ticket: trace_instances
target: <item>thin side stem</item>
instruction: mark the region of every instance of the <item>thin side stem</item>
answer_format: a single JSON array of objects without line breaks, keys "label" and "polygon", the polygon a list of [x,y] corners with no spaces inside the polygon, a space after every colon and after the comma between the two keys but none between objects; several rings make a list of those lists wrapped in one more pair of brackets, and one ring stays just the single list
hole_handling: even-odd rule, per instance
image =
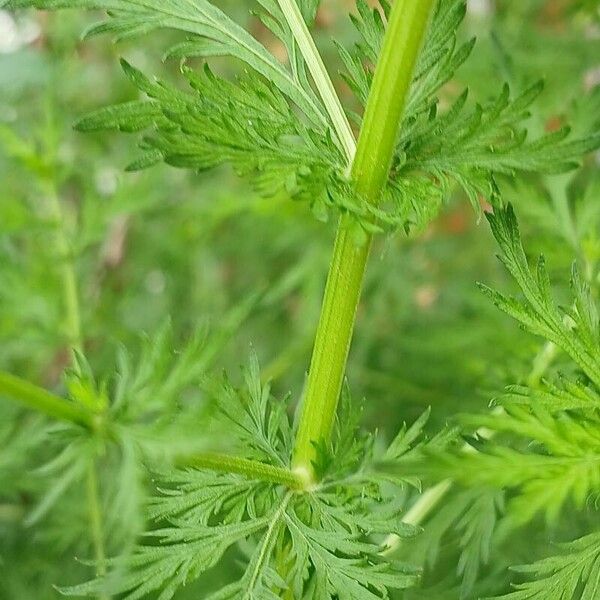
[{"label": "thin side stem", "polygon": [[38,411],[46,415],[59,420],[75,423],[89,428],[93,428],[93,415],[59,396],[53,394],[25,380],[8,373],[0,372],[0,394],[27,407]]},{"label": "thin side stem", "polygon": [[[83,352],[83,344],[80,303],[75,265],[71,246],[66,231],[67,224],[55,183],[54,179],[50,179],[47,183],[46,188],[49,204],[50,215],[55,225],[55,250],[59,263],[59,272],[63,289],[63,298],[65,313],[65,323],[64,328],[71,355],[71,362],[74,369],[78,370],[77,354]],[[87,498],[92,540],[97,571],[97,576],[104,576],[106,572],[106,558],[102,511],[96,461],[92,457],[87,474]],[[101,593],[97,600],[110,600],[110,596]]]},{"label": "thin side stem", "polygon": [[[106,574],[106,561],[103,526],[102,509],[99,498],[99,494],[96,463],[93,459],[88,466],[87,479],[87,490],[89,514],[91,529],[91,535],[93,543],[95,556],[96,572],[96,577],[104,577]],[[99,600],[110,600],[109,596],[104,594],[99,594]]]},{"label": "thin side stem", "polygon": [[[55,226],[55,249],[57,258],[60,262],[59,273],[63,289],[63,298],[65,313],[65,323],[64,327],[68,344],[74,355],[82,350],[82,337],[81,316],[77,280],[72,255],[72,250],[65,231],[66,223],[60,200],[52,181],[47,187],[50,214]],[[75,367],[77,362],[73,361]]]},{"label": "thin side stem", "polygon": [[[340,220],[312,357],[297,435],[293,464],[294,470],[311,482],[314,478],[313,464],[316,444],[330,437],[343,381],[371,240],[369,236],[362,243],[358,243],[352,233],[353,222],[350,216],[343,216]],[[352,170],[352,178],[356,191],[367,202],[378,203],[388,177],[398,132],[415,66],[435,0],[397,0],[393,6],[366,109]]]},{"label": "thin side stem", "polygon": [[408,524],[417,526],[421,524],[431,511],[443,498],[451,488],[453,483],[449,478],[427,490],[420,496],[419,501],[409,509],[403,517],[402,522]]},{"label": "thin side stem", "polygon": [[555,359],[559,351],[558,347],[552,342],[546,342],[539,353],[535,357],[532,370],[527,380],[527,385],[532,388],[537,388],[546,372]]},{"label": "thin side stem", "polygon": [[[272,516],[271,521],[262,541],[258,555],[255,561],[253,561],[253,568],[248,581],[248,591],[253,592],[261,574],[262,569],[269,560],[272,549],[276,541],[279,529],[281,525],[281,520],[286,511],[293,494],[292,492],[288,492],[282,501],[280,506]],[[251,598],[250,594],[244,594],[244,600]]]},{"label": "thin side stem", "polygon": [[344,150],[349,166],[352,165],[356,151],[356,143],[353,132],[336,91],[312,36],[295,0],[277,0],[284,15],[311,75],[318,92],[321,97],[337,136]]},{"label": "thin side stem", "polygon": [[299,476],[290,470],[230,455],[215,453],[203,453],[192,456],[178,459],[177,464],[182,467],[192,467],[227,473],[234,473],[242,475],[250,479],[259,480],[284,485],[292,489],[298,489],[303,486],[303,482]]}]

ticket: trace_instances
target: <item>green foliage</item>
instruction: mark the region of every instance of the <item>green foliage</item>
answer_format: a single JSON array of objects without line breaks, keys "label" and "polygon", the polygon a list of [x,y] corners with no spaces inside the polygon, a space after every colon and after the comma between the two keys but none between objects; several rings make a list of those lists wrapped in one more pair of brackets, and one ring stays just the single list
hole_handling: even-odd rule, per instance
[{"label": "green foliage", "polygon": [[[11,0],[8,5],[13,8],[33,6],[40,9],[54,10],[64,8],[98,9],[108,11],[112,19],[93,26],[86,31],[86,36],[108,33],[120,39],[144,35],[161,28],[178,30],[192,36],[186,43],[171,48],[166,54],[180,57],[199,56],[205,57],[226,55],[237,58],[270,81],[284,94],[288,96],[315,124],[322,125],[324,117],[305,88],[306,82],[288,71],[253,37],[207,0],[201,0],[182,4],[174,0],[166,2],[148,2],[113,0]],[[308,3],[305,10],[313,11]]]},{"label": "green foliage", "polygon": [[[182,70],[196,94],[185,94],[162,82],[154,83],[124,62],[124,69],[137,88],[149,97],[151,102],[134,102],[101,110],[78,122],[81,130],[119,129],[125,131],[156,130],[156,134],[143,139],[143,155],[130,164],[130,169],[145,168],[163,160],[175,166],[203,171],[228,162],[240,175],[249,176],[261,194],[271,197],[281,192],[293,198],[307,202],[321,219],[333,207],[356,217],[365,229],[425,227],[458,182],[478,209],[480,195],[490,195],[493,175],[523,172],[554,172],[572,169],[581,156],[600,145],[597,135],[568,141],[569,128],[528,141],[522,121],[529,116],[527,110],[542,89],[538,83],[511,101],[508,86],[495,100],[466,111],[467,92],[462,93],[447,112],[440,112],[438,92],[468,57],[474,42],[458,45],[455,33],[465,14],[465,0],[439,0],[409,95],[390,181],[379,207],[357,197],[346,177],[347,164],[337,130],[327,118],[306,72],[306,57],[300,53],[283,11],[274,0],[261,0],[260,20],[285,44],[291,73],[280,63],[257,40],[206,0],[184,7],[175,2],[158,5],[134,2],[43,1],[17,0],[10,5],[53,9],[70,7],[107,9],[112,19],[91,28],[87,34],[110,33],[121,39],[148,33],[158,28],[171,28],[194,34],[190,40],[171,49],[166,55],[185,59],[195,55],[204,58],[226,55],[242,59],[251,70],[234,82],[223,80],[207,68],[199,75],[187,67]],[[352,19],[362,40],[351,51],[338,47],[349,74],[345,78],[361,103],[365,103],[372,79],[371,65],[376,64],[385,30],[382,14],[359,0],[359,16]],[[316,8],[309,4],[301,7],[309,18]],[[389,4],[382,3],[384,14],[389,12]]]},{"label": "green foliage", "polygon": [[541,409],[534,408],[527,410],[511,409],[506,415],[488,418],[478,417],[474,419],[478,425],[493,427],[493,431],[529,441],[527,448],[507,448],[501,440],[487,445],[479,452],[465,455],[440,457],[438,468],[444,473],[465,484],[499,488],[517,488],[518,494],[508,505],[510,517],[515,523],[523,524],[528,522],[538,513],[542,511],[550,522],[556,522],[568,500],[572,500],[580,510],[584,508],[589,497],[600,492],[600,475],[597,465],[598,436],[596,419],[585,420],[564,414],[553,416]]},{"label": "green foliage", "polygon": [[562,600],[576,598],[583,600],[592,600],[600,593],[599,582],[599,564],[600,540],[598,534],[592,534],[569,543],[560,545],[561,554],[543,559],[532,565],[527,565],[513,568],[517,572],[527,576],[533,575],[538,579],[534,581],[516,585],[516,591],[501,597],[506,600]]},{"label": "green foliage", "polygon": [[541,336],[563,349],[595,386],[600,386],[600,374],[598,367],[600,356],[600,340],[598,334],[598,313],[588,285],[581,277],[577,266],[573,267],[571,283],[574,297],[572,308],[559,308],[552,299],[549,279],[543,256],[538,260],[535,272],[530,271],[520,237],[513,210],[510,206],[506,209],[502,209],[489,216],[489,221],[501,251],[500,258],[517,283],[524,297],[523,301],[508,297],[483,287],[498,307],[513,317],[531,332]]},{"label": "green foliage", "polygon": [[[499,307],[517,320],[527,329],[562,349],[572,360],[576,369],[574,375],[560,377],[559,382],[544,381],[539,385],[509,387],[495,402],[505,407],[501,414],[462,417],[463,424],[495,435],[492,441],[474,440],[470,451],[453,454],[434,453],[421,468],[477,489],[511,490],[503,524],[504,528],[522,527],[542,512],[549,523],[556,525],[569,505],[583,511],[590,499],[600,493],[600,471],[598,467],[598,371],[600,343],[595,300],[574,267],[571,284],[574,300],[570,308],[558,308],[551,296],[550,281],[542,258],[538,260],[537,269],[531,272],[523,248],[513,209],[510,205],[505,208],[496,206],[488,218],[501,250],[500,258],[519,286],[524,299],[512,298],[482,287]],[[596,595],[594,566],[597,561],[597,535],[593,534],[566,546],[570,554],[546,559],[529,567],[518,567],[516,571],[535,574],[541,579],[517,586],[518,590],[502,598],[521,598],[548,597],[548,590],[553,590],[556,598],[592,598]],[[477,521],[471,518],[466,522],[473,527]]]},{"label": "green foliage", "polygon": [[484,568],[490,564],[496,527],[505,509],[504,492],[490,487],[482,486],[477,488],[462,490],[444,504],[429,522],[423,536],[410,551],[424,552],[426,561],[430,564],[434,564],[442,551],[443,540],[452,534],[457,540],[460,553],[456,567],[456,573],[460,578],[460,589],[456,591],[457,596],[467,598],[472,596]]},{"label": "green foliage", "polygon": [[424,171],[441,180],[446,189],[450,188],[452,180],[460,184],[476,207],[480,195],[489,196],[494,176],[501,175],[513,176],[518,172],[541,173],[558,173],[572,169],[577,164],[572,161],[598,147],[600,140],[597,135],[575,140],[568,139],[570,129],[566,128],[531,141],[527,141],[527,131],[520,123],[529,116],[527,109],[542,90],[541,84],[536,84],[511,100],[509,88],[505,86],[499,96],[488,104],[476,106],[474,110],[466,114],[464,109],[467,99],[467,90],[458,98],[446,114],[437,116],[435,109],[405,129],[399,144],[398,162],[396,168],[400,176],[403,172]]},{"label": "green foliage", "polygon": [[119,129],[127,131],[139,131],[155,124],[157,136],[144,138],[146,152],[128,168],[137,170],[163,160],[172,165],[202,171],[224,163],[230,163],[240,175],[250,176],[259,192],[270,197],[284,191],[294,199],[306,201],[321,215],[329,207],[348,203],[348,209],[361,215],[361,207],[352,204],[349,186],[337,173],[343,158],[330,136],[308,128],[294,115],[284,97],[275,89],[265,84],[263,80],[249,74],[234,84],[215,76],[207,67],[198,75],[188,68],[183,71],[196,94],[184,94],[165,84],[151,82],[127,63],[123,63],[124,70],[137,87],[152,99],[151,103],[141,102],[101,110],[80,120],[77,126],[82,131],[95,131],[103,129]]},{"label": "green foliage", "polygon": [[[391,12],[391,3],[359,1],[346,31],[331,6],[314,0],[297,1],[298,17],[281,1],[236,2],[124,0],[0,0],[10,27],[38,37],[34,44],[15,36],[17,49],[0,58],[0,179],[7,185],[0,207],[0,365],[21,377],[0,373],[0,599],[47,600],[57,594],[118,598],[403,599],[547,598],[589,600],[597,596],[599,463],[600,335],[597,307],[600,258],[597,163],[581,159],[599,146],[599,87],[593,89],[598,45],[590,26],[597,8],[580,3],[438,1],[417,63],[386,189],[377,205],[358,197],[348,173],[355,133],[330,103],[338,102],[359,129]],[[301,412],[291,418],[292,405],[300,403],[329,252],[329,231],[305,218],[305,205],[321,220],[338,213],[352,218],[352,243],[360,247],[375,231],[426,230],[420,240],[376,239],[356,339],[333,435],[315,445],[314,480],[292,467]],[[119,42],[125,79],[105,66],[115,57],[97,42],[79,48],[73,34],[87,24],[77,14],[44,17],[43,34],[35,33],[28,7],[93,9],[107,12],[106,20],[85,28],[85,38],[106,33]],[[490,220],[503,262],[518,286],[518,297],[498,292],[506,283],[488,260],[490,242],[453,200],[457,190],[477,207],[496,200]],[[137,159],[126,142],[97,135],[77,136],[66,131],[75,113],[86,114],[75,123],[79,132],[122,131],[142,135]],[[306,30],[310,26],[327,64],[343,63],[339,100]],[[240,384],[214,370],[239,364],[251,340],[256,348]],[[509,200],[518,208],[527,249],[546,254],[532,270]],[[157,49],[166,59],[159,77],[149,77],[148,57]],[[487,300],[522,324],[519,333]],[[331,283],[345,294],[350,287],[332,271]],[[330,56],[325,42],[337,37],[338,57]],[[369,398],[359,410],[348,389]],[[379,434],[364,434],[363,423],[381,426]],[[207,331],[198,325],[211,315],[220,315]],[[561,271],[575,259],[569,286]],[[123,163],[138,174],[116,176]],[[485,279],[484,297],[471,283]],[[193,172],[164,170],[162,162]],[[173,326],[158,327],[171,312]],[[336,305],[330,322],[341,325]],[[243,180],[234,183],[226,166]]]},{"label": "green foliage", "polygon": [[[405,588],[416,581],[417,571],[406,564],[381,556],[383,545],[376,538],[392,532],[404,536],[415,535],[415,529],[400,522],[400,508],[395,496],[404,481],[383,478],[372,469],[374,459],[371,438],[357,435],[355,413],[347,399],[349,416],[340,423],[322,464],[328,464],[320,484],[306,494],[263,480],[260,465],[287,468],[292,449],[292,431],[286,412],[286,402],[273,399],[268,386],[261,384],[258,364],[255,358],[245,372],[244,388],[236,389],[225,379],[210,387],[219,408],[209,428],[215,432],[225,432],[235,443],[236,457],[257,462],[244,476],[199,469],[186,469],[161,476],[160,494],[151,499],[148,513],[158,526],[145,535],[152,541],[137,547],[130,556],[112,561],[113,571],[108,577],[63,590],[71,596],[125,593],[131,600],[154,592],[163,600],[173,597],[178,589],[215,566],[227,551],[245,541],[248,549],[247,566],[238,580],[215,592],[210,598],[278,598],[276,591],[290,590],[294,598],[331,599],[341,597],[351,599],[386,598],[389,590]],[[423,420],[408,431],[403,431],[385,453],[399,461],[417,438],[424,424]]]},{"label": "green foliage", "polygon": [[[36,478],[47,483],[26,517],[26,524],[34,525],[50,515],[57,522],[69,517],[73,510],[70,500],[85,492],[91,470],[100,467],[102,474],[104,531],[114,549],[130,544],[140,532],[144,526],[143,509],[145,500],[146,462],[170,464],[179,455],[189,455],[203,446],[205,442],[198,439],[198,424],[208,407],[197,398],[185,401],[185,393],[202,382],[215,353],[226,338],[227,326],[222,333],[211,338],[204,333],[196,334],[181,351],[174,355],[171,327],[165,326],[155,339],[146,341],[139,359],[135,363],[123,349],[118,352],[112,381],[97,382],[85,357],[78,356],[77,364],[66,373],[64,385],[67,391],[65,402],[90,415],[90,428],[76,423],[56,424],[50,427],[40,424],[22,440],[32,451],[44,444],[49,446],[50,459],[37,470]],[[78,528],[68,528],[64,543],[73,543],[82,534]],[[236,311],[229,320],[228,326],[234,326],[245,313],[246,309]],[[12,436],[11,447],[16,452],[23,448],[18,436]],[[14,468],[18,465],[7,456],[8,464]],[[18,395],[7,395],[8,399],[20,399]]]},{"label": "green foliage", "polygon": [[[600,146],[599,134],[586,132],[582,138],[571,139],[569,127],[530,140],[523,122],[531,116],[528,110],[543,90],[543,84],[538,82],[513,99],[506,84],[496,99],[476,105],[473,109],[467,109],[468,89],[459,95],[448,109],[441,111],[439,92],[471,54],[474,44],[474,39],[459,45],[455,34],[465,14],[465,3],[460,0],[446,0],[439,3],[414,76],[391,174],[391,189],[397,194],[413,196],[413,206],[431,206],[434,198],[446,198],[458,183],[478,211],[480,196],[489,197],[493,190],[494,176],[507,175],[513,177],[519,173],[551,173],[567,171],[575,167],[581,156]],[[366,101],[372,78],[371,65],[376,64],[385,26],[378,9],[371,10],[363,0],[358,3],[360,18],[352,19],[362,39],[351,53],[340,47],[341,56],[348,72],[345,79],[362,103]],[[384,13],[389,11],[388,3],[383,3]]]},{"label": "green foliage", "polygon": [[[465,488],[429,521],[424,539],[407,549],[423,553],[423,560],[435,563],[441,550],[442,539],[450,535],[458,536],[463,549],[458,564],[458,574],[463,576],[461,597],[469,597],[482,567],[489,563],[489,551],[493,542],[526,527],[542,514],[550,527],[557,528],[570,509],[584,513],[600,491],[600,471],[598,467],[598,371],[600,344],[595,298],[588,283],[584,283],[576,267],[572,269],[571,289],[574,300],[566,307],[558,306],[552,296],[550,281],[543,258],[539,259],[535,270],[530,269],[512,206],[498,205],[487,216],[501,252],[499,257],[518,285],[522,298],[510,297],[481,286],[487,295],[505,312],[519,321],[524,328],[547,341],[539,358],[548,363],[559,347],[571,361],[567,373],[558,374],[556,381],[548,379],[539,380],[540,368],[536,363],[527,383],[508,387],[505,393],[495,398],[493,404],[503,409],[492,414],[461,416],[460,421],[467,431],[475,431],[467,446],[448,453],[447,449],[426,448],[401,467],[391,467],[392,473],[401,468],[406,473],[428,473],[434,479],[450,478]],[[543,560],[529,567],[518,567],[517,571],[538,576],[535,581],[517,586],[517,590],[502,598],[546,598],[551,588],[558,598],[594,597],[596,577],[593,570],[597,556],[597,535],[593,534],[565,546],[571,553]]]}]

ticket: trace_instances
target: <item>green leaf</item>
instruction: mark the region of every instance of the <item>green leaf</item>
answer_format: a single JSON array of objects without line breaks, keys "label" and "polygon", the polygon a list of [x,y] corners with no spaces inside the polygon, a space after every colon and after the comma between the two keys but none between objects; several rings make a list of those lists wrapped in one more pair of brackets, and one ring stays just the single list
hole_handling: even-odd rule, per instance
[{"label": "green leaf", "polygon": [[559,173],[576,168],[582,156],[600,147],[600,135],[594,134],[571,140],[568,127],[530,141],[522,124],[529,116],[528,108],[542,91],[542,83],[537,83],[512,100],[507,85],[496,99],[467,112],[467,90],[460,96],[445,114],[438,114],[437,109],[424,111],[403,130],[399,140],[396,169],[398,177],[412,177],[424,172],[441,182],[442,188],[448,191],[455,181],[462,187],[479,211],[479,196],[489,197],[493,192],[493,178],[501,175],[514,176],[520,173]]},{"label": "green leaf", "polygon": [[529,582],[516,584],[515,591],[495,598],[501,600],[593,600],[600,595],[600,535],[596,532],[571,542],[557,545],[563,553],[548,557],[530,565],[523,565],[512,569],[517,572],[526,576],[535,576],[535,580]]},{"label": "green leaf", "polygon": [[[172,29],[193,35],[192,41],[200,44],[188,46],[191,55],[214,56],[228,55],[241,60],[272,83],[303,111],[315,127],[322,128],[327,121],[314,99],[294,76],[253,37],[218,8],[206,0],[183,1],[173,0],[10,0],[8,6],[14,8],[33,7],[49,10],[72,8],[105,10],[109,13],[110,19],[95,25],[86,31],[86,36],[108,33],[118,40],[143,35],[158,29]],[[176,54],[182,56],[183,47],[178,46]]]},{"label": "green leaf", "polygon": [[572,284],[575,300],[573,309],[560,309],[553,300],[543,258],[539,259],[535,273],[530,268],[521,241],[516,218],[512,208],[509,204],[506,208],[496,207],[493,214],[487,215],[494,235],[501,250],[500,259],[514,278],[524,297],[522,301],[483,288],[497,305],[533,333],[544,337],[564,350],[596,387],[600,389],[600,337],[598,333],[598,317],[588,289],[580,280],[577,269],[573,271]]},{"label": "green leaf", "polygon": [[[417,528],[402,523],[398,494],[402,481],[392,482],[374,475],[371,439],[356,435],[356,421],[354,417],[338,421],[327,478],[319,485],[305,492],[286,481],[261,480],[250,470],[233,474],[211,469],[209,464],[178,470],[167,469],[157,476],[160,481],[159,492],[149,501],[148,516],[152,524],[143,541],[131,554],[110,561],[110,575],[61,591],[69,595],[123,594],[129,600],[135,600],[149,594],[161,600],[172,598],[176,591],[216,565],[226,551],[235,552],[241,545],[249,551],[242,576],[236,581],[231,580],[209,597],[213,600],[240,598],[261,600],[279,598],[278,591],[290,590],[297,598],[367,600],[388,598],[390,590],[407,588],[416,582],[419,570],[380,553],[384,549],[377,539],[392,532],[405,538],[415,535]],[[261,382],[257,358],[253,357],[243,373],[244,385],[236,389],[226,378],[218,378],[207,387],[218,408],[210,428],[217,438],[227,437],[237,452],[235,461],[252,460],[277,469],[288,464],[291,454],[291,430],[285,403],[273,399],[268,387]],[[357,411],[348,409],[348,415],[356,416]]]},{"label": "green leaf", "polygon": [[566,377],[561,377],[557,385],[548,381],[544,381],[541,387],[533,389],[525,386],[509,386],[506,391],[493,402],[506,406],[516,405],[539,406],[553,413],[569,410],[577,410],[594,411],[600,409],[600,395],[596,389],[580,381],[575,381]]},{"label": "green leaf", "polygon": [[498,435],[509,435],[519,440],[527,440],[527,447],[517,444],[515,449],[497,438],[479,446],[479,452],[441,453],[430,453],[425,460],[417,461],[413,468],[440,478],[451,478],[464,486],[502,489],[511,488],[517,492],[508,504],[506,524],[512,527],[525,524],[539,513],[543,513],[549,523],[556,523],[567,501],[571,501],[582,510],[590,495],[600,492],[600,456],[598,452],[600,437],[597,417],[587,419],[566,413],[552,414],[534,406],[529,409],[515,406],[509,408],[507,413],[500,415],[464,417],[464,423],[478,428],[484,427]]}]

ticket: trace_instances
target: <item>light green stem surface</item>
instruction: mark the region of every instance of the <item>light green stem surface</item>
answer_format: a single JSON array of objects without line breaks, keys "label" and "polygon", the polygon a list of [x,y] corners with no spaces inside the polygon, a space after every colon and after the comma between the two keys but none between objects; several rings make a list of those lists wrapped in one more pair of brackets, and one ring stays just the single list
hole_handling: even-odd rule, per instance
[{"label": "light green stem surface", "polygon": [[57,193],[53,181],[47,185],[48,200],[50,213],[55,226],[55,250],[59,266],[59,273],[63,290],[64,314],[65,322],[64,327],[69,347],[73,354],[82,350],[82,340],[81,315],[79,302],[77,281],[71,247],[66,232],[66,223],[60,200]]},{"label": "light green stem surface", "polygon": [[[358,244],[352,233],[352,218],[344,215],[340,220],[312,357],[297,435],[293,464],[294,469],[308,481],[314,480],[313,462],[316,455],[315,445],[330,438],[343,381],[364,274],[371,244],[370,237]],[[366,201],[374,204],[378,203],[388,177],[398,132],[415,66],[435,0],[396,0],[392,9],[379,61],[376,70],[352,167],[352,180],[358,194]]]},{"label": "light green stem surface", "polygon": [[349,166],[353,163],[356,150],[356,142],[351,127],[324,63],[295,0],[278,0],[279,4],[302,55],[325,107],[337,136],[344,150]]},{"label": "light green stem surface", "polygon": [[[49,180],[46,189],[48,197],[50,214],[55,226],[55,250],[59,266],[59,273],[63,289],[64,315],[65,319],[64,328],[71,355],[73,368],[78,371],[77,354],[83,351],[83,343],[80,305],[77,278],[71,245],[67,233],[67,222],[54,180]],[[98,577],[106,574],[106,561],[102,511],[96,461],[92,457],[87,474],[87,498],[92,540]],[[97,600],[111,600],[108,595],[100,594]]]},{"label": "light green stem surface", "polygon": [[92,415],[61,397],[53,394],[27,381],[5,372],[0,372],[0,395],[59,420],[76,423],[90,428],[94,425]]},{"label": "light green stem surface", "polygon": [[302,487],[303,482],[297,475],[288,469],[278,467],[259,462],[225,454],[213,453],[203,453],[188,457],[183,457],[177,460],[177,464],[182,467],[186,466],[207,469],[219,472],[240,474],[250,479],[261,480],[284,485],[292,489]]}]

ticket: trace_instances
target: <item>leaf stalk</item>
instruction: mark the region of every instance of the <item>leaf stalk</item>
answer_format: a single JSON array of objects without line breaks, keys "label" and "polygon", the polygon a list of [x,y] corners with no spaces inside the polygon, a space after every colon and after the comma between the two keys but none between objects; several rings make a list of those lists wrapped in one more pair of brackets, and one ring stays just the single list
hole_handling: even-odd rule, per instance
[{"label": "leaf stalk", "polygon": [[304,482],[297,474],[287,469],[231,455],[216,453],[202,453],[189,457],[182,457],[177,460],[178,466],[206,469],[219,472],[240,474],[248,478],[284,485],[292,489],[300,489],[304,487]]},{"label": "leaf stalk", "polygon": [[352,165],[356,151],[356,142],[353,132],[336,91],[312,36],[295,0],[277,0],[284,15],[307,66],[330,119],[337,137],[342,146],[349,165]]}]

